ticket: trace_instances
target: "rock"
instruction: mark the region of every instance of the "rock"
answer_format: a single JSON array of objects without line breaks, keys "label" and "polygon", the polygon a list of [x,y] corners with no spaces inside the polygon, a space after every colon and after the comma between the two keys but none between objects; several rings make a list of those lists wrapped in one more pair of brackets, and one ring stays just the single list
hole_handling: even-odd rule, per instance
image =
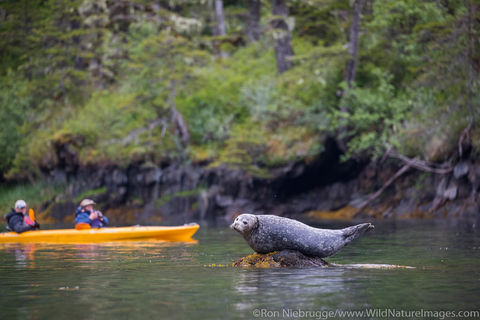
[{"label": "rock", "polygon": [[75,216],[76,204],[70,201],[67,201],[63,202],[56,203],[51,207],[50,211],[50,215],[54,218],[59,221],[64,221],[67,216],[71,215],[73,218],[74,214]]},{"label": "rock", "polygon": [[469,166],[467,162],[466,161],[462,161],[455,165],[453,173],[455,178],[458,179],[468,174],[469,170]]},{"label": "rock", "polygon": [[261,210],[255,206],[255,203],[249,200],[240,198],[241,199],[235,199],[235,200],[230,207],[225,208],[225,215],[223,216],[223,220],[228,223],[229,223],[233,220],[240,214],[244,212],[261,212]]},{"label": "rock", "polygon": [[[342,153],[333,138],[324,137],[324,151],[307,161],[299,159],[274,167],[264,167],[270,172],[268,177],[255,177],[242,170],[223,165],[212,167],[210,163],[173,162],[134,162],[123,168],[113,165],[87,165],[79,163],[70,137],[65,137],[56,147],[58,162],[55,167],[51,167],[52,161],[40,168],[49,184],[66,184],[60,200],[51,199],[42,206],[50,208],[55,202],[71,201],[77,204],[76,198],[88,190],[107,189],[96,200],[100,200],[102,209],[120,208],[124,206],[149,206],[157,209],[153,214],[171,218],[181,214],[189,221],[193,219],[210,220],[224,219],[228,221],[242,212],[271,213],[281,216],[294,217],[311,212],[316,213],[312,217],[335,219],[358,219],[383,216],[388,218],[403,217],[426,217],[436,210],[435,215],[444,216],[439,210],[450,201],[466,209],[475,205],[475,201],[480,202],[480,161],[473,156],[456,164],[452,173],[442,175],[412,170],[400,178],[366,209],[364,215],[354,215],[354,207],[358,207],[374,192],[380,189],[399,169],[398,161],[376,161],[368,163],[364,160],[340,161]],[[427,156],[426,160],[443,162],[448,154],[444,154],[446,143],[442,135],[437,140],[427,141],[425,148]],[[63,218],[62,211],[71,209],[59,207],[54,213],[60,222]]]},{"label": "rock", "polygon": [[471,194],[474,193],[472,184],[468,183],[461,182],[459,183],[458,184],[458,188],[457,195],[456,199],[460,199],[464,200],[469,198],[473,195]]},{"label": "rock", "polygon": [[49,172],[53,183],[56,184],[66,184],[68,180],[67,179],[67,174],[63,170],[56,168]]},{"label": "rock", "polygon": [[150,168],[145,174],[145,184],[148,185],[149,185],[160,182],[161,177],[162,175],[162,171],[160,168],[156,167],[152,168]]},{"label": "rock", "polygon": [[459,213],[459,217],[468,221],[468,220],[476,222],[474,225],[474,226],[479,224],[480,220],[480,214],[479,216],[480,209],[480,205],[476,204],[465,208]]},{"label": "rock", "polygon": [[113,169],[113,171],[105,176],[105,183],[110,189],[114,189],[120,187],[118,186],[123,186],[127,184],[128,182],[128,178],[126,174],[122,171],[118,169]]},{"label": "rock", "polygon": [[357,208],[361,206],[364,202],[368,200],[368,195],[366,195],[358,193],[353,193],[351,196],[351,200],[348,205],[352,207],[356,207]]},{"label": "rock", "polygon": [[115,188],[112,192],[108,193],[108,197],[110,202],[116,203],[120,203],[124,202],[125,197],[127,194],[127,188],[124,186],[120,186],[122,187]]},{"label": "rock", "polygon": [[121,171],[122,170],[115,169],[111,175],[112,183],[116,185],[126,185],[128,182],[128,178],[125,172]]},{"label": "rock", "polygon": [[230,196],[217,194],[215,198],[216,203],[219,207],[226,208],[232,205],[233,203],[233,198]]},{"label": "rock", "polygon": [[448,203],[441,209],[443,210],[439,210],[441,213],[443,218],[454,218],[459,216],[463,210],[463,206],[460,206],[453,203]]},{"label": "rock", "polygon": [[297,251],[291,250],[283,250],[265,254],[252,254],[242,258],[233,263],[233,266],[238,267],[248,267],[267,268],[290,267],[328,267],[328,263],[322,259],[317,257],[309,257]]},{"label": "rock", "polygon": [[438,185],[436,189],[436,195],[439,196],[443,197],[446,189],[447,189],[448,180],[447,177],[443,177]]},{"label": "rock", "polygon": [[458,186],[454,184],[452,184],[445,190],[443,196],[448,199],[450,200],[454,200],[457,196],[458,190]]},{"label": "rock", "polygon": [[415,211],[416,207],[416,204],[414,199],[410,198],[407,198],[400,200],[400,202],[394,207],[393,212],[395,216],[399,217],[406,216],[404,217],[409,217],[411,213]]}]

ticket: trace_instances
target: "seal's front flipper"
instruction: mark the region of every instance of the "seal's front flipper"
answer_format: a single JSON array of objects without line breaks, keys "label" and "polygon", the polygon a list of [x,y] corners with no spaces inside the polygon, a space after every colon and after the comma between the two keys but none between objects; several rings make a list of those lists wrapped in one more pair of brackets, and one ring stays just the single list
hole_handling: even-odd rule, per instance
[{"label": "seal's front flipper", "polygon": [[371,229],[374,229],[374,225],[370,223],[365,223],[361,224],[346,228],[342,230],[344,239],[349,242],[355,239],[367,231]]}]

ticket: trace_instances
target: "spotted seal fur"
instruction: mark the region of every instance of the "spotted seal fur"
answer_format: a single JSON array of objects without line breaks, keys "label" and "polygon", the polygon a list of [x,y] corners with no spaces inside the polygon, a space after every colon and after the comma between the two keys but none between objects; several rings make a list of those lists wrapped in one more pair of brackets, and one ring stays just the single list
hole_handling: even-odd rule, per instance
[{"label": "spotted seal fur", "polygon": [[231,227],[242,235],[252,249],[258,253],[267,253],[282,250],[295,250],[307,255],[321,258],[330,256],[336,253],[353,240],[361,235],[368,230],[374,228],[373,224],[367,223],[360,224],[343,229],[334,230],[314,228],[295,220],[287,218],[271,215],[264,215],[242,214],[236,218]]}]

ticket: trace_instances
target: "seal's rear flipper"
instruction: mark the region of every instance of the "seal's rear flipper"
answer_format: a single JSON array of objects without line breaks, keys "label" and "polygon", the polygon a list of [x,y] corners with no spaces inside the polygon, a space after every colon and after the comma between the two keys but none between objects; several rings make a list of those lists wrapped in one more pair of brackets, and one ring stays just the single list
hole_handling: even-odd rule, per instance
[{"label": "seal's rear flipper", "polygon": [[344,238],[349,242],[355,239],[367,231],[371,229],[374,229],[374,225],[370,223],[365,223],[361,224],[346,228],[342,230]]}]

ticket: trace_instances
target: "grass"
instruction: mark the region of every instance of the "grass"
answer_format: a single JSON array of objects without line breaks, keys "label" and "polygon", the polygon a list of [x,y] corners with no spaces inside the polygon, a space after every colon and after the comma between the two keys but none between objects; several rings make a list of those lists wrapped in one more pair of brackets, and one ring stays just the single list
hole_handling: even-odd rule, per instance
[{"label": "grass", "polygon": [[205,187],[198,187],[198,188],[191,190],[180,191],[173,194],[165,195],[155,201],[155,205],[156,207],[160,207],[171,201],[173,198],[178,197],[184,198],[199,195],[203,190],[207,190],[206,189]]},{"label": "grass", "polygon": [[107,187],[105,186],[99,188],[88,190],[84,192],[75,198],[75,202],[79,202],[84,199],[89,198],[95,197],[95,196],[103,194],[107,192]]},{"label": "grass", "polygon": [[19,184],[12,186],[0,186],[0,209],[3,214],[6,214],[14,205],[16,200],[22,199],[27,202],[28,207],[34,207],[38,208],[42,203],[60,193],[62,189],[62,186],[55,186],[50,184],[38,182],[33,184]]}]

